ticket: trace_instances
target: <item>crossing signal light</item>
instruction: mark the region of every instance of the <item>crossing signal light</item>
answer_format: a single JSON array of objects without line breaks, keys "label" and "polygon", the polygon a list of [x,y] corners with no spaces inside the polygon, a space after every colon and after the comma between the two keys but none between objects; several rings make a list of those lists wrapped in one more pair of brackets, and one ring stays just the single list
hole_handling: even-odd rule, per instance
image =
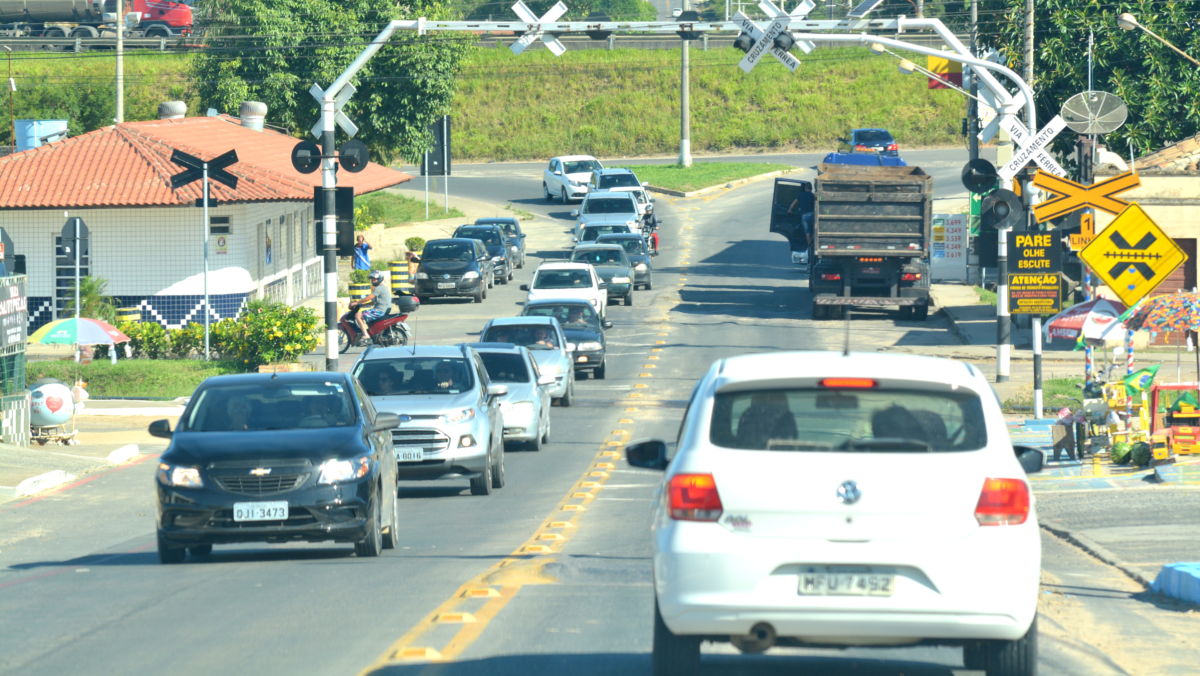
[{"label": "crossing signal light", "polygon": [[748,53],[753,46],[755,41],[749,33],[741,32],[733,42],[733,46],[739,50]]},{"label": "crossing signal light", "polygon": [[1023,221],[1024,210],[1020,198],[1012,191],[1002,189],[991,192],[984,197],[981,206],[981,230],[995,230],[1018,227]]},{"label": "crossing signal light", "polygon": [[995,166],[986,159],[979,158],[970,161],[963,167],[962,176],[963,185],[972,193],[986,193],[996,187],[998,182],[998,175]]},{"label": "crossing signal light", "polygon": [[795,41],[790,32],[784,31],[776,36],[773,42],[775,47],[785,52],[790,50],[795,43]]}]

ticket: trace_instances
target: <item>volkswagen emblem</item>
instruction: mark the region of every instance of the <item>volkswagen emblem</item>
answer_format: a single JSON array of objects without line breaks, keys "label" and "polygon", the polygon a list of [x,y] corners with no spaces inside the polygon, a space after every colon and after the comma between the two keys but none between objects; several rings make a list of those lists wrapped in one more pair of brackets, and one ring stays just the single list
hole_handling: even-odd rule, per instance
[{"label": "volkswagen emblem", "polygon": [[413,417],[410,415],[404,414],[398,415],[400,423],[407,423],[412,421]]},{"label": "volkswagen emblem", "polygon": [[271,474],[272,468],[261,467],[257,467],[249,471],[250,475],[261,477]]},{"label": "volkswagen emblem", "polygon": [[837,496],[843,503],[848,505],[856,503],[861,497],[861,492],[858,487],[856,482],[852,480],[846,480],[837,488]]},{"label": "volkswagen emblem", "polygon": [[443,274],[443,279],[447,279],[447,280],[451,278],[451,275],[449,274]]}]

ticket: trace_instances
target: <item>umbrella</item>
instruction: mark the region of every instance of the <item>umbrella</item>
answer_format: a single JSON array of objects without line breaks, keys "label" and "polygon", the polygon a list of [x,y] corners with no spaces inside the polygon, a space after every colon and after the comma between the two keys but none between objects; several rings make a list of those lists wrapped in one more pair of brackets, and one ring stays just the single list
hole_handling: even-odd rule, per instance
[{"label": "umbrella", "polygon": [[1097,298],[1070,307],[1046,320],[1043,325],[1043,331],[1048,343],[1054,338],[1063,338],[1076,340],[1081,338],[1086,341],[1124,340],[1126,329],[1119,318],[1126,309],[1119,301]]},{"label": "umbrella", "polygon": [[51,322],[41,327],[29,336],[29,342],[46,344],[111,345],[116,343],[127,342],[130,338],[112,325],[100,320],[87,318],[67,318]]},{"label": "umbrella", "polygon": [[[1200,294],[1189,292],[1179,292],[1152,297],[1141,302],[1130,311],[1125,321],[1127,327],[1132,331],[1143,330],[1155,333],[1180,332],[1189,332],[1193,334],[1200,330]],[[1200,349],[1197,349],[1197,377],[1200,378]]]}]

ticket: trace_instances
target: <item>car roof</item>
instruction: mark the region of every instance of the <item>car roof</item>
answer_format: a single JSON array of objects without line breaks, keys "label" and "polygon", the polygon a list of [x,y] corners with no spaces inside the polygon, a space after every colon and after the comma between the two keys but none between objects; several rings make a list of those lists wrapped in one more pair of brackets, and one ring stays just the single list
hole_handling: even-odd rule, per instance
[{"label": "car roof", "polygon": [[498,229],[502,231],[501,225],[494,223],[472,223],[470,224],[464,224],[460,225],[456,228],[456,232],[466,229],[497,230]]},{"label": "car roof", "polygon": [[604,243],[612,241],[627,240],[644,240],[643,235],[636,233],[629,231],[631,232],[623,232],[605,233],[598,236],[594,243]]},{"label": "car roof", "polygon": [[597,250],[618,250],[623,252],[624,250],[620,245],[615,244],[588,242],[589,243],[581,243],[575,246],[572,253],[580,251]]},{"label": "car roof", "polygon": [[526,347],[517,345],[511,343],[491,342],[477,342],[475,343],[462,343],[462,345],[481,353],[512,353],[519,354],[528,351]]},{"label": "car roof", "polygon": [[545,324],[548,325],[558,325],[557,318],[545,316],[515,316],[511,317],[504,317],[494,318],[488,321],[486,327],[518,325]]},{"label": "car roof", "polygon": [[537,307],[545,305],[552,305],[556,306],[567,305],[572,305],[585,306],[591,309],[591,302],[582,298],[546,298],[529,301],[525,303],[524,308]]},{"label": "car roof", "polygon": [[429,240],[425,243],[425,246],[435,243],[454,243],[471,246],[474,246],[474,243],[478,241],[473,238],[459,237],[452,237],[450,238],[441,238]]},{"label": "car roof", "polygon": [[606,175],[611,174],[620,174],[627,173],[631,174],[635,172],[628,168],[603,168],[598,170],[594,170],[595,173]]},{"label": "car roof", "polygon": [[585,199],[608,197],[624,197],[628,199],[634,199],[628,195],[628,190],[614,190],[606,189],[604,190],[599,190],[588,193]]},{"label": "car roof", "polygon": [[459,345],[408,345],[406,346],[378,347],[370,349],[359,359],[363,361],[382,359],[391,359],[417,357],[425,358],[429,357],[438,358],[464,358],[463,348]]},{"label": "car roof", "polygon": [[981,372],[971,364],[954,360],[929,356],[871,352],[795,351],[785,351],[741,355],[724,359],[720,364],[717,388],[763,381],[777,383],[793,379],[809,379],[827,377],[857,377],[903,381],[917,381],[978,389]]},{"label": "car roof", "polygon": [[477,218],[473,225],[492,225],[502,223],[510,223],[519,225],[519,219],[512,217],[484,217],[482,218]]},{"label": "car roof", "polygon": [[333,372],[323,371],[315,372],[298,372],[262,373],[228,374],[209,377],[201,384],[208,386],[251,385],[264,382],[303,383],[322,382],[332,380],[345,381],[347,374],[342,372]]},{"label": "car roof", "polygon": [[563,155],[551,158],[552,160],[556,159],[560,161],[592,160],[598,159],[590,155]]},{"label": "car roof", "polygon": [[591,264],[575,262],[548,262],[540,265],[535,271],[536,272],[544,269],[549,270],[574,270],[583,269],[585,270],[592,267]]}]

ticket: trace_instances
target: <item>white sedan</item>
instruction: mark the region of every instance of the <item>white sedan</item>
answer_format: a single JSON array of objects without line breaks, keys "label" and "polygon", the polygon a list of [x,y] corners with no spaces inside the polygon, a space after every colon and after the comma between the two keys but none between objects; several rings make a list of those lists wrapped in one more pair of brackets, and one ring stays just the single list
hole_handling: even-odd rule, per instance
[{"label": "white sedan", "polygon": [[564,204],[571,200],[584,198],[588,192],[588,183],[593,171],[602,168],[601,162],[589,155],[569,155],[551,158],[543,174],[543,193],[548,202],[558,199]]},{"label": "white sedan", "polygon": [[693,391],[671,460],[663,440],[629,445],[626,456],[633,466],[666,470],[653,521],[655,615],[653,661],[655,675],[698,673],[701,641],[728,641],[744,653],[759,653],[776,646],[888,646],[926,644],[962,646],[965,667],[996,675],[1035,674],[1037,661],[1037,604],[1041,553],[1037,520],[1026,472],[1040,469],[1043,457],[1037,450],[1014,451],[998,402],[982,372],[962,362],[918,356],[821,352],[776,352],[734,357],[715,362]]},{"label": "white sedan", "polygon": [[521,285],[520,289],[528,292],[527,302],[548,299],[583,299],[588,301],[603,320],[606,316],[606,309],[608,302],[607,286],[591,264],[584,263],[544,263],[537,268],[529,285]]}]

